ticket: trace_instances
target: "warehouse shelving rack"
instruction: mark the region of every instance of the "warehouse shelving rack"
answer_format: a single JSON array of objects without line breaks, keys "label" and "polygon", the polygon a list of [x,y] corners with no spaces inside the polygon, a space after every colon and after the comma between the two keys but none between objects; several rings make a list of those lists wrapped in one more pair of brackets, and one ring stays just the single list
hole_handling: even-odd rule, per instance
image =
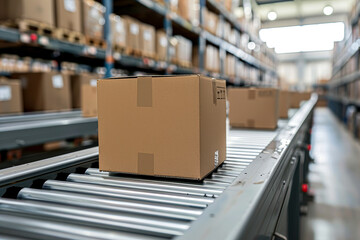
[{"label": "warehouse shelving rack", "polygon": [[[335,52],[333,64],[332,78],[326,86],[328,91],[327,98],[329,107],[338,118],[341,121],[345,124],[349,124],[349,120],[347,114],[347,109],[355,107],[357,113],[360,111],[360,93],[358,87],[360,83],[360,69],[359,65],[360,61],[359,57],[360,57],[359,51],[360,47],[360,38],[358,38],[358,27],[360,15],[360,2],[358,1],[355,7],[355,12],[350,21],[353,32],[353,34],[349,34],[342,44],[340,51]],[[360,137],[358,134],[358,129],[360,128],[354,120],[354,127],[351,134],[356,137]],[[351,69],[348,68],[351,63]]]},{"label": "warehouse shelving rack", "polygon": [[[168,6],[169,0],[165,1],[165,6],[150,0],[133,0],[129,1],[124,1],[140,6],[161,17],[163,26],[169,38],[175,29],[187,37],[190,35],[193,41],[199,45],[199,68],[186,68],[170,63],[170,61],[162,62],[147,58],[135,57],[117,53],[112,53],[111,48],[106,50],[97,48],[92,46],[85,46],[74,43],[66,42],[33,33],[22,33],[14,29],[0,27],[0,40],[13,43],[20,43],[21,48],[26,50],[33,49],[29,54],[47,53],[47,58],[60,61],[67,60],[71,60],[89,64],[93,66],[101,66],[105,60],[108,78],[110,76],[112,67],[126,68],[133,71],[138,70],[152,72],[173,74],[190,73],[200,73],[212,76],[221,77],[234,84],[240,84],[243,80],[238,77],[231,79],[224,74],[223,67],[220,75],[215,75],[210,72],[204,70],[204,53],[206,41],[218,47],[222,51],[227,52],[235,56],[238,60],[243,62],[248,65],[276,76],[276,70],[268,66],[249,54],[220,38],[211,34],[199,27],[195,27],[190,23],[179,16],[171,13]],[[221,17],[229,21],[234,28],[243,33],[248,33],[252,41],[258,44],[262,44],[258,38],[247,32],[223,6],[212,0],[200,0],[200,27],[202,24],[202,8],[206,6],[212,6],[212,8],[217,10]],[[114,6],[114,0],[103,0],[102,2],[109,10],[105,15],[105,19],[109,19],[110,9]],[[17,53],[19,46],[15,45],[0,52],[6,53]],[[106,20],[105,33],[105,37],[106,41],[110,41],[110,34],[109,22]],[[224,62],[225,54],[220,54],[220,62]],[[118,13],[115,7],[113,12]],[[74,60],[74,56],[78,58]]]},{"label": "warehouse shelving rack", "polygon": [[[214,74],[204,69],[204,53],[206,41],[216,46],[224,53],[225,52],[232,54],[240,61],[259,70],[276,76],[276,70],[263,63],[248,53],[220,38],[211,34],[200,27],[196,27],[176,14],[171,13],[169,7],[169,0],[165,0],[165,6],[150,0],[129,0],[123,1],[103,0],[102,3],[106,6],[108,10],[105,15],[105,29],[104,33],[108,48],[103,49],[91,46],[62,41],[54,38],[40,35],[36,33],[21,32],[15,29],[0,26],[0,53],[6,53],[19,55],[20,57],[33,56],[50,60],[56,60],[60,70],[62,61],[77,62],[93,67],[104,66],[105,61],[106,76],[110,77],[112,68],[125,68],[131,72],[140,71],[161,74],[180,74],[201,73],[208,76],[226,79],[228,84],[241,85],[245,85],[245,80],[237,76],[231,79],[225,75],[222,67],[220,74]],[[158,28],[164,28],[169,39],[174,34],[182,35],[190,39],[198,46],[199,52],[199,68],[187,68],[172,64],[169,60],[169,49],[166,63],[147,58],[130,56],[116,52],[112,52],[111,45],[109,18],[110,13],[120,14],[121,9],[115,4],[123,4],[126,3],[136,7],[131,10],[136,14],[136,10],[141,9],[141,13],[136,16],[142,16],[146,12],[155,19]],[[203,24],[202,9],[206,6],[219,13],[220,17],[225,19],[230,22],[232,26],[242,33],[246,33],[250,35],[250,39],[258,44],[262,44],[259,39],[246,31],[224,7],[215,1],[211,0],[200,0],[200,26]],[[90,123],[84,120],[79,122],[78,117],[74,117],[78,125],[84,127],[84,132],[78,133],[82,135],[95,132],[97,129],[93,119]],[[32,139],[20,142],[14,139],[8,142],[3,142],[3,146],[0,150],[3,150],[21,147],[25,141],[26,145],[32,144]],[[57,136],[67,137],[74,135],[69,124],[68,128],[60,132],[66,135],[57,134]],[[52,121],[52,128],[64,129],[63,122],[59,121],[56,123]],[[11,127],[12,131],[21,131],[26,132],[19,124]],[[16,116],[25,124],[27,120],[25,116]],[[221,66],[223,66],[225,54],[220,54],[221,60]],[[50,140],[42,136],[42,143]],[[1,75],[7,76],[10,74],[4,71]],[[10,132],[5,128],[8,134],[3,135],[9,136]],[[39,144],[41,142],[33,139]],[[37,129],[41,129],[41,124]]]}]

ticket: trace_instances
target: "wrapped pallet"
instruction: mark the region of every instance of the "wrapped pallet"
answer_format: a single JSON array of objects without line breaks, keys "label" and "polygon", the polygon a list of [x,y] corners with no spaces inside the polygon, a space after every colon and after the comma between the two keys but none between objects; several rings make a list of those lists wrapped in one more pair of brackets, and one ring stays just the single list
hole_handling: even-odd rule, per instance
[{"label": "wrapped pallet", "polygon": [[127,34],[126,29],[126,21],[122,18],[119,16],[114,14],[110,14],[110,18],[112,35],[112,43],[115,49],[119,49],[117,48],[124,49],[126,46],[126,38]]},{"label": "wrapped pallet", "polygon": [[155,56],[155,28],[152,26],[147,24],[141,23],[140,26],[140,44],[141,52],[142,56],[147,57],[154,58]]},{"label": "wrapped pallet", "polygon": [[157,60],[160,61],[166,61],[167,57],[167,48],[168,42],[166,34],[163,30],[158,30],[156,33],[156,52]]},{"label": "wrapped pallet", "polygon": [[103,39],[103,30],[105,22],[104,15],[105,11],[105,7],[101,4],[92,0],[83,0],[83,15],[82,13],[83,21],[83,31],[86,36],[95,39]]},{"label": "wrapped pallet", "polygon": [[141,50],[141,45],[140,40],[141,42],[140,35],[140,22],[137,20],[131,17],[127,16],[124,16],[121,18],[125,19],[126,23],[127,34],[126,35],[126,43],[127,53],[130,54],[139,54],[140,56]]}]

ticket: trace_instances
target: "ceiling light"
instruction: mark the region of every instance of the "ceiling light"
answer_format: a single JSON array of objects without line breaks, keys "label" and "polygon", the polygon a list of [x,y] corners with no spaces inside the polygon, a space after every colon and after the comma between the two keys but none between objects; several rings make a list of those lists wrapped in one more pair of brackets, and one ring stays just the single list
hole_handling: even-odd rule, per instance
[{"label": "ceiling light", "polygon": [[328,16],[332,14],[334,9],[333,8],[332,6],[328,5],[324,7],[323,10],[324,15],[327,15]]},{"label": "ceiling light", "polygon": [[277,19],[277,13],[274,11],[270,11],[267,16],[270,21],[273,21]]}]

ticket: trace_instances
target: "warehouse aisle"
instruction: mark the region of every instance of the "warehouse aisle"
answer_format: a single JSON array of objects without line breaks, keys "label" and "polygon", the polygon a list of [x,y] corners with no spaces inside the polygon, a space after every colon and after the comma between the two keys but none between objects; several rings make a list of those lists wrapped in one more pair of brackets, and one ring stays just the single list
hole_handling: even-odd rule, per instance
[{"label": "warehouse aisle", "polygon": [[310,183],[315,196],[314,202],[309,205],[308,215],[301,220],[302,226],[302,239],[310,240],[313,239],[319,240],[326,239],[347,239],[351,240],[360,239],[360,144],[353,139],[342,125],[337,120],[328,108],[317,108],[315,114],[313,132],[313,147],[312,153],[315,160],[315,164],[311,165],[309,177]]}]

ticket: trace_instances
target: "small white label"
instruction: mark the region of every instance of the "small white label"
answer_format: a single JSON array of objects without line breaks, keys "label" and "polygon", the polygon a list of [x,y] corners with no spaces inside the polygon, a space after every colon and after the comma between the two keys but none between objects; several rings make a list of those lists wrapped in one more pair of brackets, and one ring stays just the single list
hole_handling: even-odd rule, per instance
[{"label": "small white label", "polygon": [[214,156],[214,163],[215,167],[218,166],[219,160],[219,154],[218,150],[216,150]]},{"label": "small white label", "polygon": [[94,7],[92,7],[90,11],[90,16],[95,19],[99,19],[100,18],[99,14],[100,16],[98,9],[97,9]]},{"label": "small white label", "polygon": [[160,44],[162,47],[166,47],[167,45],[167,41],[166,37],[161,37],[160,40]]},{"label": "small white label", "polygon": [[64,0],[64,6],[65,10],[69,11],[70,12],[74,12],[76,11],[76,7],[75,0]]},{"label": "small white label", "polygon": [[146,41],[150,41],[151,39],[151,32],[148,30],[144,30],[144,32],[143,36]]},{"label": "small white label", "polygon": [[52,78],[52,83],[54,88],[63,88],[63,80],[62,75],[54,75]]},{"label": "small white label", "polygon": [[130,30],[132,34],[137,35],[139,31],[139,27],[138,24],[136,24],[132,23],[130,26]]},{"label": "small white label", "polygon": [[116,22],[116,26],[115,29],[116,27],[116,32],[120,33],[123,32],[123,23],[121,22]]},{"label": "small white label", "polygon": [[9,86],[0,86],[0,101],[7,101],[11,100],[11,87]]},{"label": "small white label", "polygon": [[94,87],[98,86],[97,85],[97,79],[91,79],[90,81],[90,85]]}]

